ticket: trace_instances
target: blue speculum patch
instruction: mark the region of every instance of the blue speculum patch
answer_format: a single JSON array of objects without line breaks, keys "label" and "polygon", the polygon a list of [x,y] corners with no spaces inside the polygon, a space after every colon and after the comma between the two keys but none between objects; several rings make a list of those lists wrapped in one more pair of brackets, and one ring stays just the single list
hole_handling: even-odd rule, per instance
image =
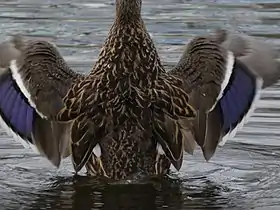
[{"label": "blue speculum patch", "polygon": [[30,138],[33,127],[33,123],[36,112],[34,108],[29,105],[28,101],[20,90],[16,83],[13,79],[11,74],[6,74],[8,75],[3,75],[0,79],[0,114],[3,119],[8,126],[16,133],[20,135],[23,139]]},{"label": "blue speculum patch", "polygon": [[254,75],[248,70],[246,66],[238,62],[235,62],[232,75],[223,95],[218,104],[222,112],[222,118],[223,126],[222,128],[225,134],[229,132],[235,128],[242,120],[249,110],[256,94],[256,79]]}]

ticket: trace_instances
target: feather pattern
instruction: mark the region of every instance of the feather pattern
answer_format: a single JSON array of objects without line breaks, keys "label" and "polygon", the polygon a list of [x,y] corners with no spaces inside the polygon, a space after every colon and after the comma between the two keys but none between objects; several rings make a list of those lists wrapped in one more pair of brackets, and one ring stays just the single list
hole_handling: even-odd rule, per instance
[{"label": "feather pattern", "polygon": [[234,72],[230,79],[222,98],[219,102],[219,105],[221,109],[223,117],[223,129],[224,133],[228,133],[239,123],[242,118],[240,117],[244,112],[248,112],[249,107],[250,107],[254,97],[256,94],[256,82],[255,78],[248,74],[248,71],[244,70],[246,68],[239,66],[242,64],[235,64],[234,68]]},{"label": "feather pattern", "polygon": [[[79,172],[85,165],[88,176],[104,176],[114,179],[122,179],[139,172],[144,172],[149,175],[167,174],[171,164],[179,171],[182,164],[183,149],[192,155],[196,142],[202,149],[206,160],[211,159],[220,141],[233,134],[237,127],[243,123],[246,115],[252,112],[254,103],[258,98],[258,91],[261,87],[261,81],[252,71],[258,72],[268,67],[270,78],[277,74],[280,66],[270,48],[255,41],[246,42],[246,45],[254,49],[249,56],[244,49],[236,51],[235,47],[249,39],[242,37],[238,37],[228,42],[229,38],[226,33],[219,33],[218,36],[197,37],[189,43],[179,62],[174,69],[167,73],[162,65],[156,49],[141,17],[142,0],[116,0],[116,17],[98,57],[98,59],[89,75],[80,75],[70,69],[53,44],[45,41],[33,40],[24,40],[19,36],[14,37],[11,41],[0,44],[0,121],[13,131],[12,133],[29,144],[35,146],[39,153],[46,156],[54,165],[58,166],[62,158],[72,154],[72,160],[75,171]],[[261,57],[263,48],[267,53]]]},{"label": "feather pattern", "polygon": [[255,102],[259,99],[260,95],[260,91],[263,83],[262,79],[250,72],[248,68],[242,63],[236,60],[234,67],[234,71],[226,88],[225,92],[218,105],[221,112],[222,130],[224,134],[222,141],[223,143],[227,140],[229,136],[232,137],[236,134],[237,128],[241,128],[246,120],[254,110],[255,106]]},{"label": "feather pattern", "polygon": [[28,145],[33,149],[48,158],[53,165],[59,166],[62,157],[69,155],[66,151],[68,147],[69,135],[66,134],[71,123],[65,122],[53,122],[54,118],[63,105],[63,98],[72,82],[77,79],[84,77],[74,72],[67,66],[54,45],[45,41],[35,40],[27,40],[20,36],[15,36],[11,41],[0,44],[0,64],[4,70],[0,76],[0,113],[2,121],[15,137],[23,142],[24,146]]},{"label": "feather pattern", "polygon": [[[186,121],[191,120],[195,117],[195,111],[188,103],[189,97],[182,88],[182,81],[178,78],[167,74],[161,63],[155,47],[145,27],[140,14],[142,1],[138,0],[127,1],[123,0],[116,0],[116,18],[111,28],[99,55],[98,59],[89,75],[78,83],[74,83],[64,99],[64,107],[58,115],[57,120],[62,121],[75,120],[72,129],[71,141],[73,156],[73,163],[77,172],[85,165],[88,174],[93,176],[102,175],[114,179],[121,179],[143,170],[148,174],[162,174],[167,173],[171,163],[179,170],[182,162],[183,143],[185,136],[182,128],[186,126]],[[100,157],[94,153],[100,146]]]},{"label": "feather pattern", "polygon": [[0,102],[0,112],[2,119],[4,119],[5,123],[10,126],[12,130],[22,138],[31,141],[31,134],[33,126],[34,119],[34,115],[36,115],[35,109],[31,107],[27,100],[24,96],[20,91],[15,82],[10,74],[2,75],[1,79],[0,88],[0,98],[2,99]]},{"label": "feather pattern", "polygon": [[[203,36],[194,38],[188,45],[178,64],[170,71],[170,74],[182,77],[184,82],[184,90],[190,94],[190,104],[196,109],[197,117],[187,131],[190,138],[194,138],[198,145],[202,148],[205,159],[208,160],[213,156],[219,143],[222,144],[230,137],[234,136],[237,130],[245,121],[249,114],[253,112],[255,103],[259,97],[259,92],[262,87],[262,80],[251,67],[254,65],[246,63],[251,59],[250,55],[238,55],[236,50],[233,52],[227,51],[225,41],[228,35],[223,31],[219,31],[216,35]],[[252,57],[260,53],[260,49],[255,49],[251,55]],[[231,41],[229,49],[233,49],[235,44]],[[260,66],[266,62],[260,61]]]}]

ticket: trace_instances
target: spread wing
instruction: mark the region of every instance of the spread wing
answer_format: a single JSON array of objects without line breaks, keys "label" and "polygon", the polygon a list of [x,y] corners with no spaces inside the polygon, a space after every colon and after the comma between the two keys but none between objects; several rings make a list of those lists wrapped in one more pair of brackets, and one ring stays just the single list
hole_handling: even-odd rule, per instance
[{"label": "spread wing", "polygon": [[[230,137],[234,136],[238,128],[244,123],[246,119],[254,109],[254,104],[259,96],[259,92],[262,87],[262,78],[257,75],[252,67],[245,62],[246,61],[238,58],[236,52],[232,52],[223,45],[227,38],[226,34],[218,32],[215,36],[197,37],[189,43],[181,59],[175,68],[170,71],[170,74],[183,78],[185,90],[190,93],[190,103],[197,111],[197,117],[191,127],[193,137],[202,149],[206,160],[209,160],[215,152],[217,145],[221,142],[225,142]],[[255,58],[256,65],[263,65],[263,67],[273,65],[273,63],[265,63],[261,60]],[[258,53],[246,55],[248,57],[253,56]],[[259,48],[258,54],[262,51]]]},{"label": "spread wing", "polygon": [[24,146],[30,146],[49,159],[54,165],[59,166],[62,157],[69,155],[67,150],[71,123],[65,122],[58,122],[52,121],[63,106],[63,99],[72,83],[81,76],[77,74],[69,68],[53,44],[45,41],[32,40],[25,40],[20,36],[15,36],[12,40],[5,42],[0,45],[0,66],[1,70],[0,81],[0,112],[1,122],[4,127],[12,133],[15,138],[21,140]]}]

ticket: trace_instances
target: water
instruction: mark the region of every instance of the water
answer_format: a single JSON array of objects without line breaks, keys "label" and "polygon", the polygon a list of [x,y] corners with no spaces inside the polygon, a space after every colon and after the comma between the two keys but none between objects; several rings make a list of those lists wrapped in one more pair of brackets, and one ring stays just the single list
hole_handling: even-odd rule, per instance
[{"label": "water", "polygon": [[[1,128],[0,141],[0,209],[154,209],[279,209],[280,205],[280,113],[279,98],[280,92],[279,83],[263,91],[261,100],[258,104],[256,112],[242,131],[222,148],[219,148],[213,159],[207,164],[203,159],[201,153],[198,149],[194,156],[186,155],[184,164],[180,173],[176,173],[164,181],[155,181],[149,184],[121,185],[98,185],[92,180],[83,176],[73,177],[73,171],[70,160],[65,160],[62,167],[57,170],[44,159],[25,149],[14,141]],[[244,32],[253,36],[259,37],[273,44],[276,48],[280,48],[280,1],[250,0],[237,1],[231,0],[143,0],[143,16],[148,29],[152,36],[162,60],[167,65],[174,65],[180,57],[186,43],[194,36],[207,33],[216,28],[222,27],[234,31]],[[96,58],[114,17],[114,8],[112,1],[102,0],[89,1],[81,0],[47,0],[43,1],[27,0],[1,0],[0,5],[0,41],[6,40],[10,34],[20,33],[32,37],[42,38],[55,42],[70,66],[81,72],[88,72]]]}]

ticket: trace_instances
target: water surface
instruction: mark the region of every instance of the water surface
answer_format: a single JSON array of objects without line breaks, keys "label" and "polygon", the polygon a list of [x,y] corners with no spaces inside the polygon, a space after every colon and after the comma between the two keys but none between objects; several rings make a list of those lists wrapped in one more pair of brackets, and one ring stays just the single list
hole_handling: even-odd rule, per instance
[{"label": "water surface", "polygon": [[[73,178],[73,170],[69,159],[65,160],[62,167],[57,170],[45,159],[22,147],[0,128],[0,209],[128,209],[172,209],[176,210],[191,209],[280,209],[280,203],[280,123],[279,100],[280,94],[279,83],[263,91],[261,100],[257,105],[257,109],[247,125],[232,139],[223,148],[219,148],[215,156],[209,163],[205,162],[199,149],[194,156],[185,155],[185,161],[180,173],[176,173],[164,181],[156,181],[149,184],[101,186],[95,184],[94,180],[81,176]],[[229,0],[143,0],[143,17],[148,29],[152,36],[163,62],[171,66],[177,62],[187,42],[195,36],[207,33],[219,27],[250,34],[273,44],[276,48],[280,48],[280,1],[250,0],[239,1]],[[0,41],[6,40],[10,34],[20,33],[26,36],[44,38],[57,44],[62,54],[72,67],[81,72],[88,72],[96,59],[101,45],[106,37],[114,16],[114,6],[112,1],[102,0],[55,0],[36,1],[32,0],[1,0],[0,5]]]}]

